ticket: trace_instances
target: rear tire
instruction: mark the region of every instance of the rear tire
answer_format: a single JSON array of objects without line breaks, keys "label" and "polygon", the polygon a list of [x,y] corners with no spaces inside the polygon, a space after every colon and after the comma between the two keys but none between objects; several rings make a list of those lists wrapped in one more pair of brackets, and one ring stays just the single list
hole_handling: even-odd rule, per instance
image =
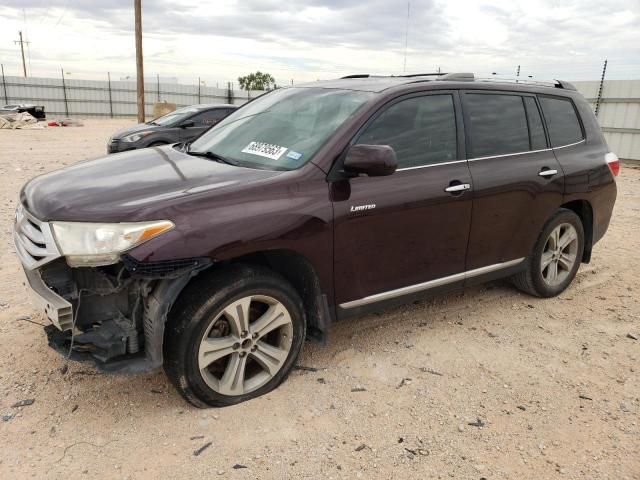
[{"label": "rear tire", "polygon": [[581,220],[573,211],[566,209],[560,209],[548,220],[533,248],[532,252],[526,260],[526,269],[512,277],[513,284],[522,291],[535,296],[547,298],[558,295],[568,287],[573,280],[581,263],[584,249],[584,230]]},{"label": "rear tire", "polygon": [[164,352],[164,368],[167,375],[180,394],[190,403],[200,408],[230,406],[260,396],[276,388],[286,377],[296,361],[306,335],[306,325],[302,300],[296,291],[283,277],[265,268],[241,265],[236,265],[198,279],[187,286],[172,309],[165,329]]}]

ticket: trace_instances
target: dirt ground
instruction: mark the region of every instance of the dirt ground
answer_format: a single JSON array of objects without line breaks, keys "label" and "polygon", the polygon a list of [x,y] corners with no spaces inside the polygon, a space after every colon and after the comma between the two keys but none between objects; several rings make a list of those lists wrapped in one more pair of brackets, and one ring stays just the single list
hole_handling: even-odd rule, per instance
[{"label": "dirt ground", "polygon": [[[334,325],[327,347],[306,344],[298,364],[318,370],[296,370],[278,390],[258,399],[226,409],[198,410],[183,402],[161,372],[135,376],[101,375],[86,365],[71,363],[64,374],[65,360],[47,346],[40,324],[46,320],[30,305],[22,271],[15,256],[10,233],[20,186],[34,175],[104,153],[108,136],[129,120],[86,120],[84,127],[0,132],[0,416],[0,478],[232,478],[310,478],[613,479],[640,479],[640,340],[634,339],[640,331],[640,170],[623,168],[619,181],[619,194],[609,234],[596,246],[591,264],[582,266],[573,285],[557,299],[541,300],[521,294],[505,282],[497,282],[449,296]],[[12,407],[18,400],[36,399],[32,406]],[[209,444],[199,455],[193,453]]]}]

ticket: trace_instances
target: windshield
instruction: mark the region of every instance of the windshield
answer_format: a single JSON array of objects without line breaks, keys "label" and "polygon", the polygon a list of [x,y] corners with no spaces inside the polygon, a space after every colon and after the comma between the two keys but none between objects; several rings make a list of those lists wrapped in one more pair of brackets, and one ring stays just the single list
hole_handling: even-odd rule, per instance
[{"label": "windshield", "polygon": [[199,110],[194,107],[183,107],[153,120],[147,123],[154,124],[164,126],[170,126],[180,122],[185,119],[198,112]]},{"label": "windshield", "polygon": [[298,168],[309,160],[339,126],[374,95],[369,92],[316,88],[287,88],[275,90],[258,98],[227,117],[191,144],[190,151],[199,153],[210,152],[243,166],[281,170],[288,170]]}]

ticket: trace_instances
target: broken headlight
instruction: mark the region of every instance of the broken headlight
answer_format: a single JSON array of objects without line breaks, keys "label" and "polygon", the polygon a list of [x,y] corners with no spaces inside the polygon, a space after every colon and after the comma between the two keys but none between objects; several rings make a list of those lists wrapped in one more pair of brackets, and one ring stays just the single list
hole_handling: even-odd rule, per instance
[{"label": "broken headlight", "polygon": [[95,223],[73,222],[51,222],[56,241],[61,252],[66,258],[69,265],[73,267],[109,265],[118,261],[121,253],[171,229],[175,226],[170,220],[159,221],[128,223]]}]

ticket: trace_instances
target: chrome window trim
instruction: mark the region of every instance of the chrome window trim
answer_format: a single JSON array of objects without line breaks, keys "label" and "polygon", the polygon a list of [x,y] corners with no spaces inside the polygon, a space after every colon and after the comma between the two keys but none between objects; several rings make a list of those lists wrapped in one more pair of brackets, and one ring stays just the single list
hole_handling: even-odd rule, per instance
[{"label": "chrome window trim", "polygon": [[492,272],[514,266],[524,261],[526,257],[510,260],[512,261],[503,262],[456,274],[405,287],[376,294],[359,299],[343,303],[339,305],[340,308],[347,309],[358,307],[381,301],[395,298],[413,293],[415,293],[469,278]]},{"label": "chrome window trim", "polygon": [[579,141],[569,144],[556,147],[534,150],[497,155],[480,157],[471,158],[466,161],[470,161],[469,162],[473,161],[512,156],[516,156],[534,153],[556,150],[557,149],[565,148],[577,145],[582,143],[586,141],[586,138]]},{"label": "chrome window trim", "polygon": [[442,162],[424,165],[411,167],[400,168],[396,170],[397,172],[401,171],[405,171],[419,169],[439,166],[443,165],[447,165],[467,162],[467,160],[462,160],[450,161],[446,162]]},{"label": "chrome window trim", "polygon": [[586,142],[586,139],[582,139],[582,140],[573,143],[560,146],[556,147],[551,148],[553,149],[558,149],[565,148],[573,146]]},{"label": "chrome window trim", "polygon": [[545,148],[547,149],[532,150],[520,152],[505,154],[489,156],[479,157],[468,159],[468,161],[473,161],[489,159],[495,158],[499,158],[512,156],[516,156],[528,154],[541,152],[550,151],[553,149],[551,148]]}]

